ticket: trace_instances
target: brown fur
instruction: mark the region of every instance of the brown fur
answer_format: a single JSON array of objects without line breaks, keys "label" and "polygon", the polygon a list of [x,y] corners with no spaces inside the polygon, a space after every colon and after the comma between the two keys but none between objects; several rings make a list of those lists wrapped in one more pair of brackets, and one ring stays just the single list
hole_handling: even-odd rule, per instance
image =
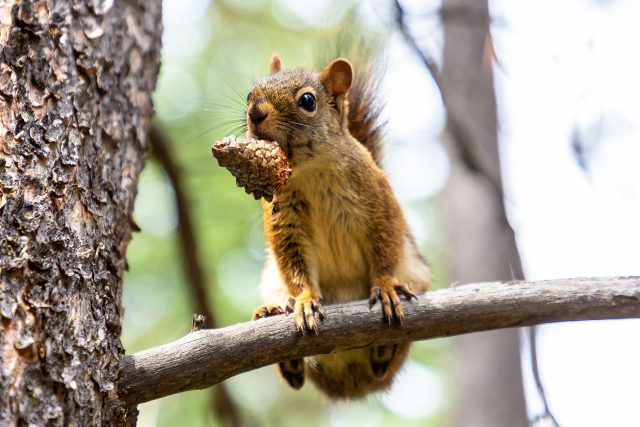
[{"label": "brown fur", "polygon": [[[277,141],[291,161],[293,171],[289,182],[271,203],[263,202],[263,217],[270,257],[265,268],[261,287],[267,303],[284,306],[292,299],[295,326],[303,332],[316,331],[324,315],[323,302],[334,303],[370,297],[372,304],[380,300],[384,317],[389,323],[395,318],[402,322],[404,315],[398,293],[411,298],[411,290],[424,292],[430,285],[430,270],[417,250],[401,209],[384,174],[365,147],[352,136],[349,130],[348,95],[353,73],[349,62],[340,59],[332,62],[321,74],[303,70],[283,70],[278,57],[271,61],[272,75],[256,83],[249,97],[248,110],[259,116],[266,114],[264,121],[256,123],[247,118],[248,136]],[[336,398],[361,397],[372,391],[386,388],[405,359],[410,345],[370,347],[307,359],[307,374],[328,396]],[[279,365],[280,373],[293,386],[300,384],[301,369],[289,369],[286,363]],[[310,113],[298,105],[298,100],[305,91],[312,93],[316,100],[316,110]]]}]

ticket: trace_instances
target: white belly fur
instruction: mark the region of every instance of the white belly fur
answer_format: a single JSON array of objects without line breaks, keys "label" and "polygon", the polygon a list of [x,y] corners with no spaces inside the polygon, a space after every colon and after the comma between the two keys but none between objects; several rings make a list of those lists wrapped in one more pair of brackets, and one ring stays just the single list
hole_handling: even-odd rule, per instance
[{"label": "white belly fur", "polygon": [[[320,282],[320,289],[328,303],[334,303],[368,298],[371,282],[353,273],[358,269],[349,270],[335,267],[347,264],[338,262],[332,266],[329,262],[324,262],[320,266],[326,273],[320,276],[327,279]],[[405,238],[402,256],[396,272],[395,276],[401,284],[408,284],[414,292],[424,292],[430,287],[431,273],[429,266],[423,261],[414,245],[409,238]],[[268,249],[265,265],[261,276],[260,289],[262,299],[265,304],[284,306],[289,297],[284,281],[277,266],[272,252]],[[354,255],[350,262],[355,264],[359,261],[354,261],[358,256]],[[352,286],[359,281],[361,286]],[[327,278],[335,278],[335,281],[331,282]],[[331,295],[331,301],[327,300]]]}]

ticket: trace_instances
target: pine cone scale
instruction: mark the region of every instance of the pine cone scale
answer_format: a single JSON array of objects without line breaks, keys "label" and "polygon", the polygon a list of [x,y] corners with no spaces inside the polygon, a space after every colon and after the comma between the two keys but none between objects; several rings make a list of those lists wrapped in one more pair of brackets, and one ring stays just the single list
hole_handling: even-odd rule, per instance
[{"label": "pine cone scale", "polygon": [[244,138],[237,138],[233,135],[224,138],[213,145],[212,150],[213,155],[217,160],[219,165],[228,169],[236,179],[237,186],[244,187],[246,194],[252,194],[256,200],[262,198],[268,201],[272,200],[275,193],[287,184],[291,173],[291,167],[285,155],[276,142]]}]

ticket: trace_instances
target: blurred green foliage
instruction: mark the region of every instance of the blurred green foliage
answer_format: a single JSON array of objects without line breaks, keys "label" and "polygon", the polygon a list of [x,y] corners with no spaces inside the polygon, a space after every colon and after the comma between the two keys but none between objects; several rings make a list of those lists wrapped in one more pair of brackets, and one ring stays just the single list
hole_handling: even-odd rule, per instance
[{"label": "blurred green foliage", "polygon": [[[285,2],[218,2],[212,5],[205,0],[165,1],[165,25],[163,63],[155,99],[158,117],[171,140],[176,163],[181,166],[183,182],[193,215],[200,258],[210,286],[211,304],[219,326],[248,321],[254,308],[260,303],[257,287],[263,259],[264,246],[259,203],[236,187],[233,177],[224,169],[218,167],[210,152],[210,146],[216,140],[238,129],[244,118],[245,97],[254,79],[266,73],[272,51],[280,53],[286,66],[312,64],[319,32],[325,33],[354,18],[351,12],[355,2],[332,2],[322,30],[286,13]],[[436,340],[414,344],[412,355],[414,361],[399,381],[404,390],[394,390],[387,397],[373,396],[362,402],[331,404],[310,385],[297,392],[283,385],[270,367],[243,374],[226,382],[232,397],[241,410],[247,425],[296,426],[300,425],[435,426],[446,424],[450,391],[446,342]],[[130,269],[125,279],[123,341],[128,354],[180,338],[189,331],[193,304],[182,270],[180,248],[177,241],[173,190],[161,169],[150,157],[140,179],[135,218],[143,231],[135,234],[127,253]],[[139,426],[193,426],[218,425],[210,409],[209,390],[184,393],[140,405]],[[422,215],[434,217],[430,201],[413,202],[412,210]],[[438,250],[434,244],[424,249],[437,266]]]}]

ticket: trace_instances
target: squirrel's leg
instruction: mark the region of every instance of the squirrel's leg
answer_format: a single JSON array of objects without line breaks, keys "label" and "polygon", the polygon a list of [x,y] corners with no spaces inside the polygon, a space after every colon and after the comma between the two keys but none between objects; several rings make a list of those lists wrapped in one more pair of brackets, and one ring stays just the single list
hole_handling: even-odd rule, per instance
[{"label": "squirrel's leg", "polygon": [[403,256],[406,226],[399,207],[395,200],[391,200],[382,204],[386,212],[379,213],[375,217],[380,218],[380,222],[374,223],[371,232],[373,247],[374,282],[372,286],[369,301],[372,307],[377,301],[381,302],[384,317],[390,325],[394,316],[402,323],[404,319],[404,311],[399,297],[399,293],[409,299],[416,297],[407,284],[399,282],[396,276],[396,271]]},{"label": "squirrel's leg", "polygon": [[272,212],[268,230],[277,264],[285,279],[288,292],[290,296],[289,304],[293,309],[295,326],[300,332],[313,331],[317,333],[318,321],[324,319],[325,313],[318,285],[312,278],[309,260],[310,244],[304,221],[304,202],[291,199],[287,204],[283,203],[281,209]]},{"label": "squirrel's leg", "polygon": [[[385,232],[377,240],[380,244],[374,250],[378,258],[374,260],[376,267],[376,273],[369,300],[371,307],[379,300],[382,306],[383,315],[386,320],[390,324],[394,316],[402,323],[404,319],[404,310],[398,294],[402,294],[409,299],[416,297],[406,284],[402,284],[393,276],[401,255],[398,250],[399,245],[393,240],[393,235],[389,232]],[[369,350],[369,360],[371,372],[374,378],[382,381],[397,371],[407,357],[409,345],[391,344],[384,345],[372,345]]]},{"label": "squirrel's leg", "polygon": [[[393,244],[398,237],[393,231],[399,229],[397,226],[383,233],[379,242],[387,244],[376,247],[375,252],[378,257],[376,261],[379,268],[376,272],[375,281],[371,291],[370,304],[373,305],[378,299],[382,304],[384,317],[390,323],[394,315],[402,323],[404,319],[404,313],[399,294],[409,299],[416,298],[412,291],[425,291],[430,287],[431,274],[430,267],[426,261],[420,254],[416,246],[414,238],[408,230],[403,231],[401,245]],[[369,350],[369,361],[372,375],[379,380],[384,380],[395,374],[406,359],[409,353],[410,343],[399,343],[401,344],[372,345]]]},{"label": "squirrel's leg", "polygon": [[[321,321],[325,314],[321,302],[321,296],[317,285],[312,282],[308,263],[305,257],[309,243],[308,233],[305,229],[305,204],[301,201],[292,196],[268,205],[263,209],[265,229],[271,247],[271,251],[287,294],[288,301],[285,311],[294,313],[294,322],[297,329],[302,331],[311,330],[317,331],[316,315]],[[277,363],[277,370],[289,385],[295,389],[301,388],[305,382],[306,368],[303,359],[294,359],[288,361]]]}]

